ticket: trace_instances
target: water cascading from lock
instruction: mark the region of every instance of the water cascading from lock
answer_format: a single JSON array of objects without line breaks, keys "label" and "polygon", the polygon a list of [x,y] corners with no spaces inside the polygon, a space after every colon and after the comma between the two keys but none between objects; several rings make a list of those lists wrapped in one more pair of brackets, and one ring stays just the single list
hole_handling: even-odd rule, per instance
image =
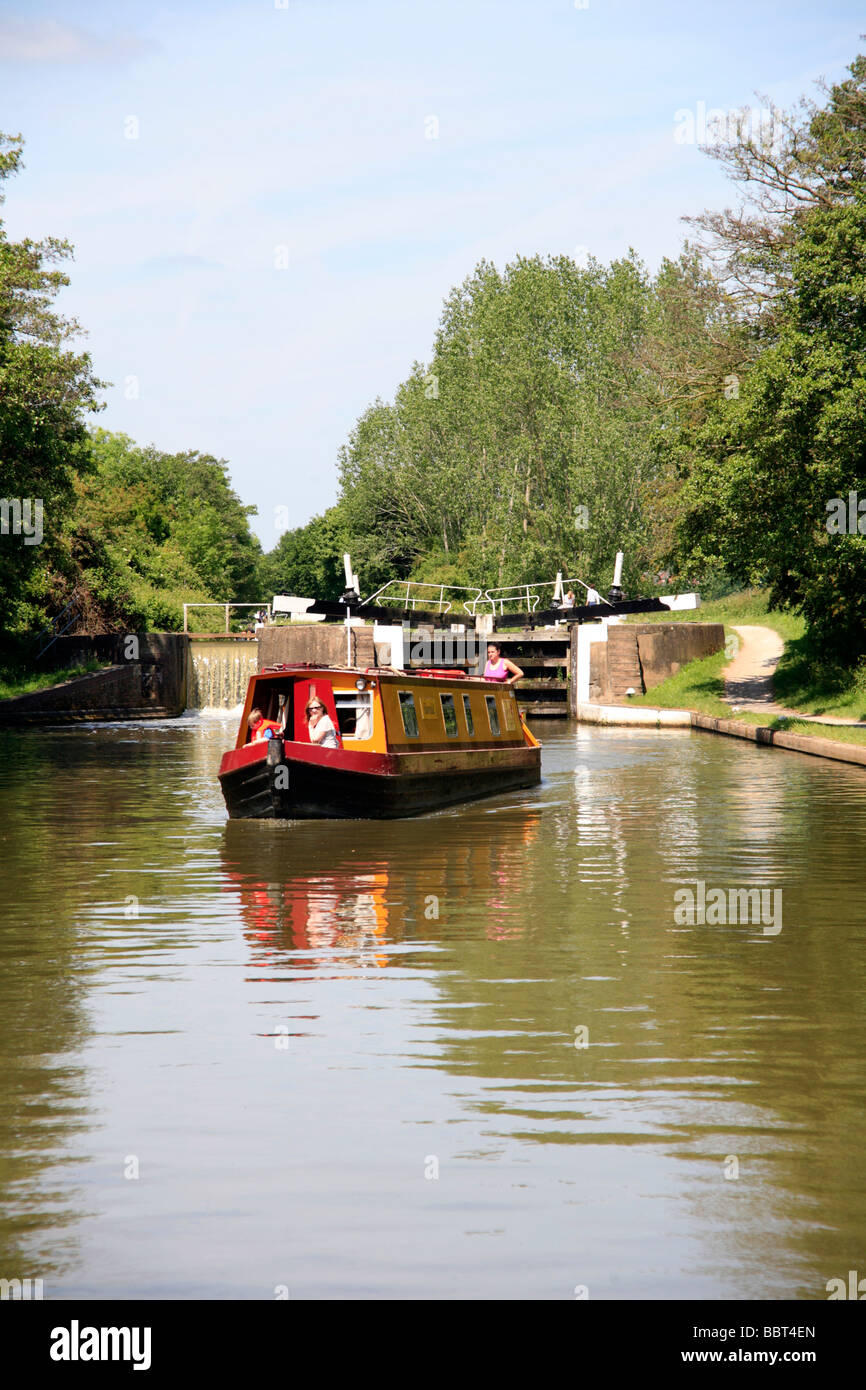
[{"label": "water cascading from lock", "polygon": [[243,649],[239,652],[237,644],[193,643],[191,654],[191,675],[188,707],[200,709],[231,709],[243,704],[250,678],[257,673],[258,665],[258,643],[243,643]]}]

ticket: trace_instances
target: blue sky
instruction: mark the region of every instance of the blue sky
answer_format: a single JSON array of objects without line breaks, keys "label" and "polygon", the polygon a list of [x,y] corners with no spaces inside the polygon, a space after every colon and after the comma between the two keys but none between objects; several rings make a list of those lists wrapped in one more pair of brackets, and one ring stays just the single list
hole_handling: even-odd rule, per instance
[{"label": "blue sky", "polygon": [[335,500],[337,452],[359,414],[377,396],[388,399],[415,359],[427,359],[443,298],[485,256],[502,265],[518,253],[587,254],[607,260],[634,248],[651,267],[679,249],[686,231],[680,216],[732,201],[721,171],[696,148],[674,139],[676,111],[757,106],[756,91],[788,106],[821,76],[837,79],[860,47],[864,8],[850,0],[693,4],[636,0],[445,0],[255,0],[157,5],[0,0],[0,129],[24,134],[26,169],[8,188],[4,215],[9,236],[63,235],[77,248],[62,306],[84,324],[97,375],[112,382],[98,423],[169,451],[194,448],[228,459],[236,491],[260,511],[253,524],[268,550],[284,524],[299,525]]}]

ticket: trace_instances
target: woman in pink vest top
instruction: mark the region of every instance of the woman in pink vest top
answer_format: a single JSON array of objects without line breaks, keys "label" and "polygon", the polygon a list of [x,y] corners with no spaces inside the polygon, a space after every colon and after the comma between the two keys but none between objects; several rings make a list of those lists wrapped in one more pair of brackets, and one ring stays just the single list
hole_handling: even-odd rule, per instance
[{"label": "woman in pink vest top", "polygon": [[487,661],[484,673],[484,680],[502,683],[513,684],[524,676],[524,672],[519,667],[509,660],[502,657],[500,647],[495,644],[489,644],[487,648]]}]

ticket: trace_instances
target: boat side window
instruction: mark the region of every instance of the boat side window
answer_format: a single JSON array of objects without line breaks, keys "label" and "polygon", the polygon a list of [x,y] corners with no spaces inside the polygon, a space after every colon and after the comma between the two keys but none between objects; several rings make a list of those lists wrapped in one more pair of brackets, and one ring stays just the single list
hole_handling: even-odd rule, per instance
[{"label": "boat side window", "polygon": [[446,734],[449,737],[457,737],[459,732],[454,697],[451,693],[441,693],[440,698]]},{"label": "boat side window", "polygon": [[516,715],[516,705],[513,698],[506,697],[504,703],[504,707],[505,725],[507,730],[512,731],[516,728],[517,724]]},{"label": "boat side window", "polygon": [[335,689],[334,694],[340,735],[347,740],[365,740],[371,738],[373,726],[372,692],[360,692],[356,690],[341,690]]},{"label": "boat side window", "polygon": [[462,697],[464,713],[467,730],[470,737],[474,736],[474,727],[470,697],[464,693]]},{"label": "boat side window", "polygon": [[403,726],[407,737],[419,737],[419,729],[413,692],[400,691],[399,698]]},{"label": "boat side window", "polygon": [[500,728],[496,700],[495,696],[487,695],[485,697],[488,714],[488,719],[491,731],[495,735],[500,735]]}]

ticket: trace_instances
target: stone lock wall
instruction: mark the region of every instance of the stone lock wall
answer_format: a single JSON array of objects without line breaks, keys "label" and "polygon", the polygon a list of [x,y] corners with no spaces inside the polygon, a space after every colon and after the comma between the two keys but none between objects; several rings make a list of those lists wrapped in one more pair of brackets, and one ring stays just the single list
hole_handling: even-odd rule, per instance
[{"label": "stone lock wall", "polygon": [[[284,626],[266,626],[259,636],[258,663],[259,671],[281,664],[290,665],[301,663],[320,666],[347,666],[347,642],[345,625],[291,623]],[[374,649],[373,626],[359,626],[351,627],[351,665],[364,669],[376,665],[376,654]]]},{"label": "stone lock wall", "polygon": [[714,623],[678,623],[669,625],[638,625],[638,650],[645,690],[651,689],[678,671],[683,664],[720,652],[725,646],[724,624]]},{"label": "stone lock wall", "polygon": [[712,654],[724,648],[724,625],[713,623],[672,623],[668,624],[610,624],[607,641],[594,643],[590,649],[590,700],[598,702],[624,700],[629,689],[642,693],[655,687],[674,674],[686,663]]},{"label": "stone lock wall", "polygon": [[107,669],[80,676],[26,695],[0,702],[0,724],[42,724],[175,717],[186,708],[188,680],[188,637],[179,633],[140,633],[60,637],[38,665],[48,669],[64,669],[95,660],[105,664]]}]

